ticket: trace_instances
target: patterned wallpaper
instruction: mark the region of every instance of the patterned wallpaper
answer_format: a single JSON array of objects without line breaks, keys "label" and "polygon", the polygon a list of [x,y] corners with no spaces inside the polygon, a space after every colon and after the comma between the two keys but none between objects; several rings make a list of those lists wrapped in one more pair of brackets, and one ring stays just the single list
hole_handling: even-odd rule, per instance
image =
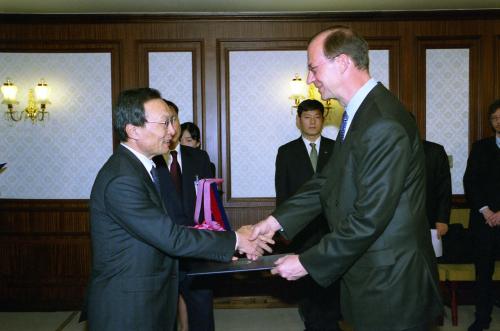
[{"label": "patterned wallpaper", "polygon": [[[49,111],[50,115],[48,120],[34,124],[28,120],[15,123],[5,120],[2,113],[0,120],[0,163],[7,162],[7,169],[0,174],[0,198],[25,199],[87,199],[97,172],[112,152],[111,93],[111,57],[109,53],[0,53],[0,78],[3,83],[8,76],[18,87],[18,99],[20,103],[14,108],[21,111],[27,104],[28,89],[34,87],[42,77],[46,80],[51,89]],[[3,114],[8,109],[2,104],[0,110]]]},{"label": "patterned wallpaper", "polygon": [[451,170],[453,194],[463,194],[464,192],[462,180],[466,165],[468,154],[468,143],[469,95],[469,49],[427,49],[426,54],[426,140],[438,143],[444,146],[447,154],[452,156],[453,164]]},{"label": "patterned wallpaper", "polygon": [[158,89],[164,98],[173,102],[179,107],[179,116],[181,123],[189,121],[193,122],[193,78],[192,52],[149,52],[149,81],[150,87]]},{"label": "patterned wallpaper", "polygon": [[[292,102],[289,98],[289,83],[296,72],[305,81],[307,73],[307,56],[306,51],[232,51],[230,55],[230,133],[231,187],[232,197],[236,198],[263,197],[275,197],[274,178],[276,153],[280,145],[299,137],[300,133],[295,124],[296,109],[292,109]],[[373,77],[388,86],[388,66],[389,52],[385,50],[370,51],[371,70]],[[335,139],[337,134],[342,112],[341,106],[337,104],[328,115],[323,135]]]}]

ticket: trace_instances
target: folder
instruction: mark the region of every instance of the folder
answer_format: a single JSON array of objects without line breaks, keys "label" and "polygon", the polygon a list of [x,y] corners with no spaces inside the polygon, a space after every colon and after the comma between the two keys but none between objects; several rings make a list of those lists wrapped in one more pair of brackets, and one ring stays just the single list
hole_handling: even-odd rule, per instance
[{"label": "folder", "polygon": [[218,262],[202,260],[198,260],[190,262],[187,272],[188,275],[210,275],[230,273],[255,271],[270,270],[275,266],[274,262],[281,257],[282,257],[288,254],[279,254],[277,255],[269,255],[260,257],[254,261],[245,258],[241,258],[235,261],[227,262]]}]

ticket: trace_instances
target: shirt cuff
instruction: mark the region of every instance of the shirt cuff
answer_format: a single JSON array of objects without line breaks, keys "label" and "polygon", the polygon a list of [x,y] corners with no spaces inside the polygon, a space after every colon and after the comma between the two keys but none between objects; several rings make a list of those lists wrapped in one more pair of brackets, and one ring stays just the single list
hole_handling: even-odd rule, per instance
[{"label": "shirt cuff", "polygon": [[235,252],[238,246],[239,241],[239,237],[236,231],[234,232],[236,237]]},{"label": "shirt cuff", "polygon": [[488,206],[484,206],[478,210],[480,211],[478,212],[483,213],[485,209],[490,208]]}]

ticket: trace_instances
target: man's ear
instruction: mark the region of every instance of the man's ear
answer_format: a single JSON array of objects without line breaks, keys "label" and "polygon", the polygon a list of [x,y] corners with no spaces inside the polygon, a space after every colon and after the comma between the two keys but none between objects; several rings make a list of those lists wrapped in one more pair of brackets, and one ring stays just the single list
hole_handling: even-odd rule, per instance
[{"label": "man's ear", "polygon": [[136,126],[133,125],[129,123],[130,124],[126,124],[125,130],[129,139],[138,140],[139,136],[139,134]]}]

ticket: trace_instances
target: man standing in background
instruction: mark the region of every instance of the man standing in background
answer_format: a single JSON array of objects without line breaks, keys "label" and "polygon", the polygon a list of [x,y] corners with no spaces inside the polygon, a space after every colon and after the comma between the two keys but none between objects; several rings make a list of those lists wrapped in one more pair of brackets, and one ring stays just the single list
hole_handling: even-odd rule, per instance
[{"label": "man standing in background", "polygon": [[466,196],[470,206],[470,218],[469,225],[473,238],[476,274],[476,305],[475,320],[469,327],[468,331],[481,331],[489,328],[494,299],[494,291],[492,279],[496,259],[500,252],[500,98],[491,104],[488,111],[488,118],[495,135],[478,141],[473,144],[468,160],[463,180]]},{"label": "man standing in background", "polygon": [[[322,103],[312,98],[301,102],[297,108],[296,124],[302,136],[281,146],[278,150],[275,175],[276,205],[280,205],[287,199],[297,192],[299,188],[317,172],[320,172],[328,161],[333,149],[334,141],[321,135],[324,119],[324,107]],[[339,297],[339,283],[336,282],[325,289],[313,281],[310,277],[306,277],[296,285],[300,295],[298,303],[299,312],[307,331],[341,331],[337,323],[340,318]],[[290,242],[285,246],[285,252],[300,253],[316,244],[328,231],[328,226],[322,214],[316,218]]]}]

